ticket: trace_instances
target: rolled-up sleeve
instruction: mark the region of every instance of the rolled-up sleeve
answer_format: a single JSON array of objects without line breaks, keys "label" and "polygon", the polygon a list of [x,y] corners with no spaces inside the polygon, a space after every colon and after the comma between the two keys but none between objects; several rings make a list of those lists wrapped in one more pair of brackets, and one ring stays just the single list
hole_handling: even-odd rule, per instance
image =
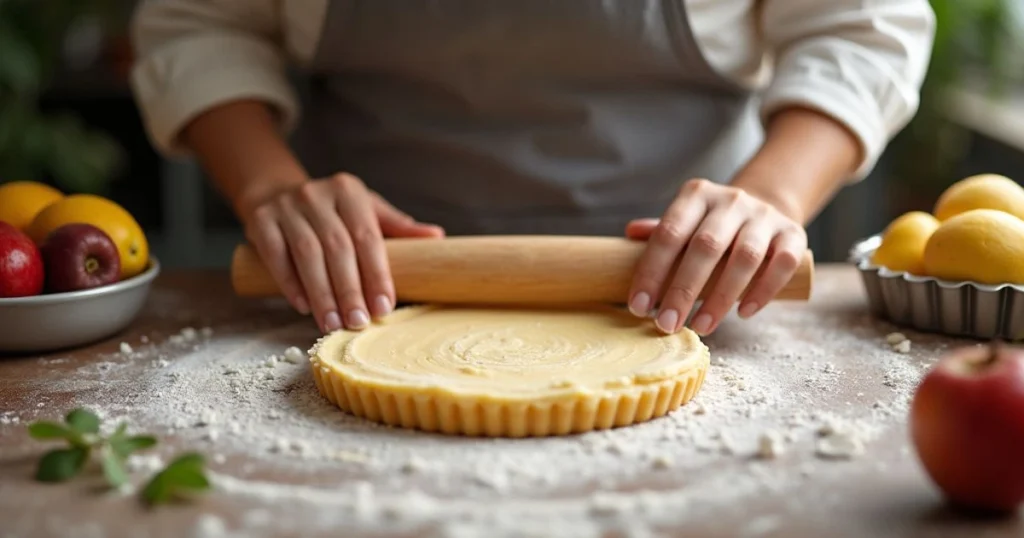
[{"label": "rolled-up sleeve", "polygon": [[764,40],[774,53],[774,75],[762,95],[761,116],[764,121],[781,108],[796,105],[818,110],[846,126],[860,142],[864,156],[851,180],[861,179],[869,173],[893,136],[906,125],[918,110],[920,90],[929,61],[934,37],[935,16],[927,0],[891,0],[868,2],[861,0],[763,0],[761,15],[761,26]]},{"label": "rolled-up sleeve", "polygon": [[291,130],[297,122],[299,108],[297,96],[287,77],[285,51],[280,44],[281,24],[276,13],[277,0],[149,0],[139,4],[132,18],[131,35],[136,61],[131,74],[131,84],[147,133],[157,150],[169,156],[187,155],[188,151],[179,141],[181,131],[193,118],[214,106],[238,99],[257,99],[266,102],[275,113],[282,133]]}]

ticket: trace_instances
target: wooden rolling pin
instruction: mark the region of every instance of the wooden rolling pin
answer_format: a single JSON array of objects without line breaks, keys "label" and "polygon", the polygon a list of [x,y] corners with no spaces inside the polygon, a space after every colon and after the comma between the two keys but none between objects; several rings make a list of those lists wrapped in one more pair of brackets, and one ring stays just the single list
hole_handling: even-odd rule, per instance
[{"label": "wooden rolling pin", "polygon": [[[386,239],[385,243],[398,303],[528,304],[593,302],[617,304],[626,303],[633,276],[633,269],[645,246],[644,242],[612,237],[564,236],[460,236],[442,239]],[[280,295],[280,290],[252,246],[241,243],[234,252],[231,271],[232,284],[236,295],[243,297],[266,297]],[[813,277],[813,253],[807,250],[794,276],[776,296],[775,300],[809,300]],[[717,268],[701,296],[713,286],[724,263]]]}]

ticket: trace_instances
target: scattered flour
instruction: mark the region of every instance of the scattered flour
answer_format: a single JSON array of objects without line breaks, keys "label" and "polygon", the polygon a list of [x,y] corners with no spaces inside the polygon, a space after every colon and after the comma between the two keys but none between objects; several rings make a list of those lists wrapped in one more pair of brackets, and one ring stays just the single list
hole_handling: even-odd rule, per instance
[{"label": "scattered flour", "polygon": [[[219,338],[211,340],[212,330],[188,328],[160,339],[154,336],[133,353],[104,357],[57,381],[61,393],[84,395],[74,404],[90,406],[108,417],[124,418],[165,439],[152,453],[133,455],[128,466],[138,475],[151,474],[173,455],[171,445],[199,450],[208,455],[211,479],[219,493],[246,500],[253,506],[238,523],[241,535],[254,536],[307,529],[312,533],[333,530],[385,532],[429,528],[422,536],[530,536],[531,531],[562,536],[647,536],[660,525],[678,525],[725,506],[771,492],[795,491],[809,478],[843,480],[841,473],[855,473],[858,457],[884,432],[901,427],[909,397],[924,368],[891,344],[879,348],[876,336],[841,319],[815,320],[817,312],[780,311],[772,324],[737,324],[739,334],[711,337],[712,366],[697,399],[669,416],[628,428],[550,439],[471,439],[432,435],[381,426],[345,415],[318,395],[302,348],[316,339],[307,321],[250,334],[243,329],[218,330]],[[221,518],[207,514],[195,521],[193,537],[236,535]],[[0,434],[4,426],[34,419],[4,412],[0,417]],[[874,402],[863,397],[866,388],[855,383],[872,383],[874,395],[888,395]],[[801,461],[798,473],[778,460],[783,455]],[[501,511],[488,510],[500,501]]]}]

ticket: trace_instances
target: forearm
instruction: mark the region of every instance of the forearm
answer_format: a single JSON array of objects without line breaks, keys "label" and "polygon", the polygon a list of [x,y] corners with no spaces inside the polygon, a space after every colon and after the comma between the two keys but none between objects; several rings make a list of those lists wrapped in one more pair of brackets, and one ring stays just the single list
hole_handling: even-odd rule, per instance
[{"label": "forearm", "polygon": [[258,204],[276,193],[306,181],[309,177],[281,136],[270,110],[264,103],[253,100],[239,100],[212,108],[191,121],[183,130],[182,137],[184,144],[197,155],[218,188],[230,202],[236,213],[241,217]]},{"label": "forearm", "polygon": [[768,122],[764,144],[730,183],[769,203],[800,224],[807,225],[842,186],[848,182],[862,158],[863,150],[856,137],[839,123],[820,113],[806,108],[792,107],[778,111]]}]

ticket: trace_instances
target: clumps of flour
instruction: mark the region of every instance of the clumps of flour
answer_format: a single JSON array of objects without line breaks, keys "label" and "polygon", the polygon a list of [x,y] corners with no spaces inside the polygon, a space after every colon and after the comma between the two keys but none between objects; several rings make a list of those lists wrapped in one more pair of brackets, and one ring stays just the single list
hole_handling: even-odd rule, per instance
[{"label": "clumps of flour", "polygon": [[887,335],[886,342],[890,345],[892,349],[900,353],[909,353],[911,348],[911,341],[902,333],[898,332],[894,332]]},{"label": "clumps of flour", "polygon": [[[454,438],[390,428],[350,417],[328,403],[317,392],[304,350],[317,336],[308,321],[257,331],[219,329],[215,340],[210,330],[187,328],[161,339],[153,337],[79,369],[80,376],[60,378],[61,388],[110,419],[126,419],[165,439],[154,451],[133,456],[128,466],[142,475],[157,469],[183,446],[208,455],[211,479],[219,493],[247,500],[252,509],[233,525],[254,536],[284,532],[314,533],[343,527],[349,532],[431,529],[425,536],[459,536],[482,532],[489,536],[523,536],[532,526],[558,536],[599,536],[606,533],[642,536],[661,525],[680,525],[694,518],[728,513],[729,507],[768,492],[796,495],[806,479],[843,481],[874,463],[859,457],[881,436],[900,427],[909,395],[922,371],[907,355],[847,330],[848,322],[811,319],[819,314],[794,310],[774,313],[771,322],[737,324],[731,335],[709,340],[713,358],[705,384],[695,400],[667,417],[627,428],[560,438],[511,440]],[[213,537],[226,530],[226,521],[206,517],[196,522],[196,533]],[[3,412],[0,425],[31,419]],[[500,502],[501,512],[489,510]]]}]

